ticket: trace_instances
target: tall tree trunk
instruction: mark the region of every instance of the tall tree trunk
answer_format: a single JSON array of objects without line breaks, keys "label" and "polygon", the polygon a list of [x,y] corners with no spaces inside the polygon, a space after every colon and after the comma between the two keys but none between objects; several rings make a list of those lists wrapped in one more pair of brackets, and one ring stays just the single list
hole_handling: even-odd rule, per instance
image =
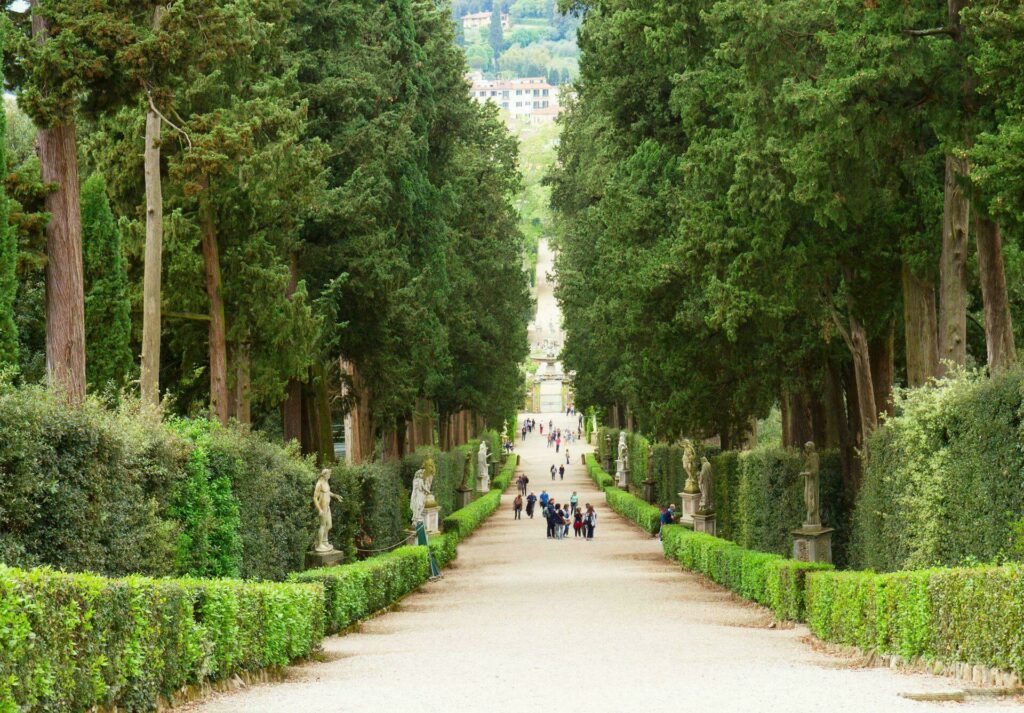
[{"label": "tall tree trunk", "polygon": [[975,222],[975,231],[978,255],[978,266],[984,306],[987,360],[990,371],[994,373],[1012,368],[1017,363],[1002,250],[1001,230],[994,220],[978,215]]},{"label": "tall tree trunk", "polygon": [[[144,156],[144,167],[146,198],[146,227],[145,262],[143,284],[143,328],[140,379],[140,396],[143,408],[155,409],[160,405],[159,382],[161,336],[162,254],[163,218],[161,162],[161,119],[151,106],[147,114]],[[153,28],[159,31],[164,11],[164,6],[157,6],[154,11]]]},{"label": "tall tree trunk", "polygon": [[[288,381],[286,388],[285,398],[282,404],[282,428],[285,442],[295,439],[301,439],[302,397],[302,388],[300,379],[294,375]],[[296,290],[298,282],[298,270],[297,259],[293,253],[289,262],[289,281],[286,287],[285,294],[290,299]],[[346,444],[346,449],[352,448],[352,444]],[[343,370],[343,374],[348,372]]]},{"label": "tall tree trunk", "polygon": [[872,372],[872,381],[875,405],[878,413],[884,413],[890,416],[894,414],[892,394],[895,368],[894,361],[894,325],[890,324],[889,328],[881,335],[872,340],[869,344],[870,363]]},{"label": "tall tree trunk", "polygon": [[967,289],[966,268],[970,204],[960,183],[966,176],[968,171],[967,161],[952,155],[946,155],[946,165],[942,248],[940,262],[939,337],[940,375],[947,372],[949,363],[960,366],[966,364],[966,327]]},{"label": "tall tree trunk", "polygon": [[315,415],[313,420],[316,430],[315,444],[318,464],[323,465],[335,462],[333,442],[333,421],[330,406],[327,371],[321,363],[317,362],[313,367],[314,376],[313,380],[314,392],[313,407]]},{"label": "tall tree trunk", "polygon": [[207,179],[204,183],[204,192],[200,199],[200,231],[210,318],[208,335],[209,347],[210,397],[211,412],[222,424],[228,425],[228,390],[227,365],[226,321],[222,290],[222,281],[219,257],[219,250],[209,194],[210,187]]},{"label": "tall tree trunk", "polygon": [[235,355],[235,386],[234,391],[235,417],[241,424],[251,425],[251,367],[249,345],[244,343],[237,347]]},{"label": "tall tree trunk", "polygon": [[860,425],[860,432],[862,449],[866,449],[867,438],[877,426],[878,409],[876,404],[869,345],[865,329],[858,319],[851,314],[850,319],[850,350],[853,358]]},{"label": "tall tree trunk", "polygon": [[908,264],[904,263],[902,267],[902,282],[906,355],[908,382],[909,386],[916,387],[924,386],[932,378],[938,375],[939,364],[938,353],[935,296],[934,286],[929,282],[921,280],[914,275]]},{"label": "tall tree trunk", "polygon": [[[79,178],[77,156],[76,125],[72,116],[49,127],[38,131],[38,147],[42,182],[56,184],[56,190],[46,195],[45,208],[51,217],[46,229],[47,242],[46,289],[46,357],[48,381],[74,405],[84,400],[86,389],[84,308],[84,277],[83,273]],[[35,11],[39,0],[33,0],[31,24],[34,39],[40,45],[46,43],[49,31],[48,19]]]}]

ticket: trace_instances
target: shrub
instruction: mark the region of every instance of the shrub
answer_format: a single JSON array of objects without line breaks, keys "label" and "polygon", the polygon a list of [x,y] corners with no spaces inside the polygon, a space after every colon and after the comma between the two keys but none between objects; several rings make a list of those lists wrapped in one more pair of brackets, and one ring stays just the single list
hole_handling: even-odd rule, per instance
[{"label": "shrub", "polygon": [[615,487],[607,487],[605,491],[606,499],[611,509],[630,520],[649,533],[657,533],[660,526],[660,509],[625,491]]},{"label": "shrub", "polygon": [[65,574],[43,568],[29,571],[0,566],[0,683],[0,709],[84,710],[96,705],[134,711],[155,709],[159,696],[168,696],[186,684],[222,679],[237,672],[284,665],[310,654],[323,638],[323,590],[321,586],[216,580],[127,578],[109,579],[94,575]]},{"label": "shrub", "polygon": [[1013,533],[1012,523],[1024,515],[1024,452],[1021,448],[1021,417],[1024,412],[1024,370],[989,377],[979,374],[966,374],[940,381],[932,387],[902,391],[896,395],[896,416],[887,420],[868,440],[869,455],[855,513],[853,531],[853,562],[859,567],[885,571],[941,565],[953,566],[972,561],[991,561],[1012,547]]},{"label": "shrub", "polygon": [[491,487],[501,492],[507,490],[510,485],[517,466],[518,466],[519,458],[517,454],[509,454],[497,476],[492,480]]},{"label": "shrub", "polygon": [[443,519],[443,530],[446,535],[454,535],[457,542],[462,540],[470,534],[489,516],[499,507],[502,491],[494,489],[475,500],[467,506],[456,511]]},{"label": "shrub", "polygon": [[652,476],[655,482],[655,496],[658,503],[666,506],[673,503],[680,504],[678,495],[683,489],[685,482],[685,472],[682,465],[683,450],[680,446],[661,443],[657,443],[653,449],[653,461]]},{"label": "shrub", "polygon": [[813,573],[806,579],[807,619],[812,631],[821,639],[910,658],[918,656],[950,663],[963,662],[1000,668],[1024,677],[1024,569],[1019,564],[1000,567],[919,570],[882,574],[867,572],[837,572]]},{"label": "shrub", "polygon": [[317,583],[323,585],[326,630],[330,635],[342,631],[377,612],[386,608],[427,581],[430,575],[430,571],[426,548],[418,546],[405,546],[385,554],[352,564],[312,570],[294,574],[289,579],[294,582]]},{"label": "shrub", "polygon": [[832,569],[831,565],[808,563],[785,559],[778,555],[745,549],[732,542],[706,534],[693,532],[679,525],[665,527],[662,542],[666,557],[678,561],[684,568],[702,573],[713,581],[732,590],[741,596],[771,608],[777,618],[799,620],[803,617],[805,576],[808,572]]},{"label": "shrub", "polygon": [[587,453],[585,456],[585,462],[588,473],[599,489],[603,490],[614,485],[614,480],[598,463],[593,453]]}]

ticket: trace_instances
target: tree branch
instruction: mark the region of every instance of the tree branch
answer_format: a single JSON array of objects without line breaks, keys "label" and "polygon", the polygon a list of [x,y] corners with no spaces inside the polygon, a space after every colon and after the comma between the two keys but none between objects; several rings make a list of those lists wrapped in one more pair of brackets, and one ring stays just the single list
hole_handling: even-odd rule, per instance
[{"label": "tree branch", "polygon": [[905,29],[904,33],[912,37],[921,37],[947,35],[945,36],[955,37],[959,35],[957,28],[951,27],[941,27],[937,28],[933,28],[920,30],[914,29]]},{"label": "tree branch", "polygon": [[165,123],[178,133],[185,137],[188,144],[189,149],[193,148],[191,140],[188,134],[182,129],[168,119],[157,107],[152,97],[151,91],[147,90],[146,94],[150,109]]},{"label": "tree branch", "polygon": [[210,321],[210,315],[199,313],[177,312],[169,312],[165,311],[163,314],[165,318],[190,320],[199,321]]}]

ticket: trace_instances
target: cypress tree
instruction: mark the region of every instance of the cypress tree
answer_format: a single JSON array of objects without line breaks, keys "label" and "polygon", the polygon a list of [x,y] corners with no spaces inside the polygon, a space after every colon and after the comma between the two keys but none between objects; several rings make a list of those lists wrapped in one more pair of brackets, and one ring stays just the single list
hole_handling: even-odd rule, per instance
[{"label": "cypress tree", "polygon": [[103,176],[96,172],[83,185],[81,192],[81,207],[83,231],[83,257],[85,281],[86,362],[87,382],[93,388],[103,388],[110,384],[120,387],[125,384],[133,362],[130,344],[131,328],[127,273],[123,255],[121,234],[110,206]]},{"label": "cypress tree", "polygon": [[[18,334],[14,318],[14,305],[17,293],[16,267],[18,246],[16,233],[8,223],[8,200],[0,184],[0,367],[17,364],[19,359]],[[6,110],[0,113],[0,166],[6,174],[7,167],[6,148]]]}]

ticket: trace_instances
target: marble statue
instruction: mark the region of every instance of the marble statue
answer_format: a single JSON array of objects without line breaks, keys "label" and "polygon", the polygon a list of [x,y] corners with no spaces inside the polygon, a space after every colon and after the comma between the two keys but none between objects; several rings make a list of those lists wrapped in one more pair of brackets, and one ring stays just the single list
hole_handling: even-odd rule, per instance
[{"label": "marble statue", "polygon": [[709,461],[706,457],[702,457],[699,478],[699,486],[701,495],[698,507],[698,511],[702,513],[709,513],[714,510],[713,497],[713,474],[712,467]]},{"label": "marble statue", "polygon": [[688,439],[683,442],[683,455],[682,459],[684,470],[686,473],[686,481],[684,487],[684,492],[691,493],[699,492],[699,488],[695,478],[697,465],[697,458],[696,451],[692,442]]},{"label": "marble statue", "polygon": [[424,521],[424,511],[428,500],[431,496],[431,491],[433,476],[433,464],[431,459],[424,462],[424,467],[415,472],[410,499],[410,507],[412,511],[412,525],[414,529],[419,522]]},{"label": "marble statue", "polygon": [[624,470],[628,471],[629,461],[628,448],[626,440],[626,435],[625,431],[620,431],[618,445],[618,458],[622,463]]},{"label": "marble statue", "polygon": [[320,522],[317,541],[314,548],[315,552],[321,553],[334,552],[334,548],[329,541],[329,534],[333,524],[331,509],[331,503],[332,499],[342,503],[342,498],[331,492],[329,482],[331,471],[325,468],[321,472],[314,489],[313,502],[319,516]]},{"label": "marble statue", "polygon": [[821,527],[819,493],[820,456],[816,451],[814,443],[809,441],[805,444],[804,451],[806,459],[804,469],[801,474],[804,478],[804,497],[806,509],[806,520],[804,525],[810,527]]},{"label": "marble statue", "polygon": [[478,452],[477,478],[479,482],[479,486],[478,490],[482,491],[489,490],[490,481],[490,477],[487,445],[485,441],[481,441]]}]

